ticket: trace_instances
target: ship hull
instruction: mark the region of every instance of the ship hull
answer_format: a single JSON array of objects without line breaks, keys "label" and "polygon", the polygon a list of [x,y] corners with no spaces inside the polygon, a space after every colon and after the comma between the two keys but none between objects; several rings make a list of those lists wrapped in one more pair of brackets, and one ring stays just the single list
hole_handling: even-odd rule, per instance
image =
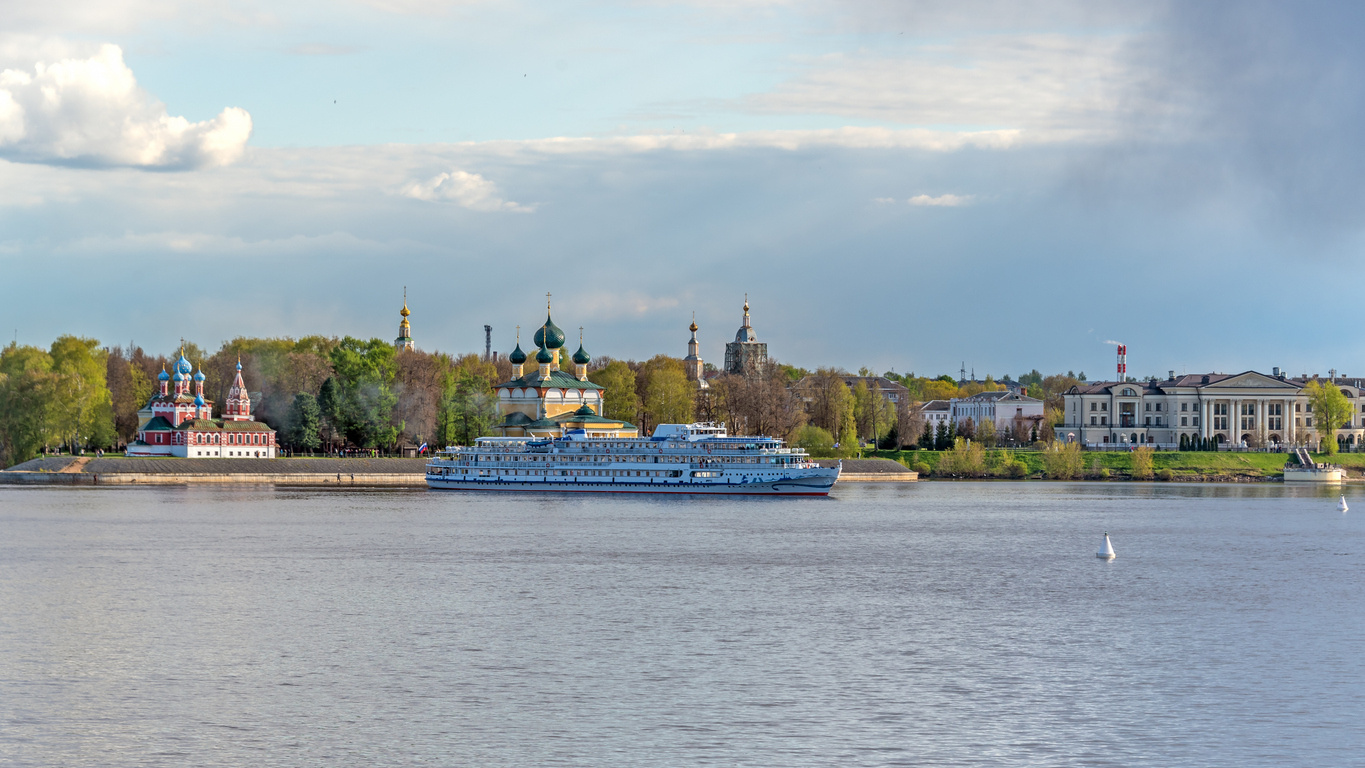
[{"label": "ship hull", "polygon": [[836,474],[767,481],[741,482],[709,482],[705,483],[659,480],[655,482],[628,482],[622,479],[586,479],[576,482],[489,478],[475,480],[433,475],[427,475],[428,487],[435,490],[470,491],[488,491],[618,493],[791,496],[827,496],[837,478]]}]

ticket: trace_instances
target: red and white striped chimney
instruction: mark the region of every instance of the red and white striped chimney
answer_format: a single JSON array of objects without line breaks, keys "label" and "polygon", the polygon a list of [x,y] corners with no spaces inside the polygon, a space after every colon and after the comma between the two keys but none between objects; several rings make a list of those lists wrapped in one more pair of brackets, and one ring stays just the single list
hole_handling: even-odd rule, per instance
[{"label": "red and white striped chimney", "polygon": [[1126,345],[1120,344],[1117,347],[1117,367],[1118,381],[1122,382],[1126,380],[1126,373],[1127,369],[1126,360]]}]

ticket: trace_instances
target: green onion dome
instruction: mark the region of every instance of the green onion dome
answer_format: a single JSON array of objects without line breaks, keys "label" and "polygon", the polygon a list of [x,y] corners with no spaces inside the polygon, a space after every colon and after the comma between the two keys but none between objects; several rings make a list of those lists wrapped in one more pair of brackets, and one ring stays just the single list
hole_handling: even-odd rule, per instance
[{"label": "green onion dome", "polygon": [[584,405],[575,411],[575,415],[586,416],[596,415],[595,411],[588,405]]},{"label": "green onion dome", "polygon": [[539,347],[549,349],[558,349],[563,347],[566,338],[564,332],[557,326],[553,322],[548,313],[545,325],[536,331],[533,341]]},{"label": "green onion dome", "polygon": [[514,351],[510,354],[508,359],[512,364],[519,365],[523,364],[527,359],[527,355],[523,352],[518,343]]},{"label": "green onion dome", "polygon": [[572,358],[573,363],[585,365],[589,363],[591,359],[590,355],[584,350],[581,344],[579,348]]},{"label": "green onion dome", "polygon": [[536,355],[536,359],[538,363],[547,364],[552,363],[554,356],[547,348],[541,348]]}]

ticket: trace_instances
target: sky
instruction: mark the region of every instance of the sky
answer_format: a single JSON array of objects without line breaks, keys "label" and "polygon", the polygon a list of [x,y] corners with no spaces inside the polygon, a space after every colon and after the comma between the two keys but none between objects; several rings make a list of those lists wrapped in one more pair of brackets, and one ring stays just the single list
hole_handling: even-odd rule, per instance
[{"label": "sky", "polygon": [[418,347],[456,353],[482,350],[485,323],[502,353],[544,321],[545,293],[553,293],[554,319],[593,354],[640,359],[661,353],[683,356],[694,311],[705,360],[720,364],[748,294],[757,335],[783,363],[936,375],[966,367],[981,376],[1076,370],[1096,379],[1113,373],[1115,340],[1129,345],[1129,374],[1283,369],[1365,375],[1365,339],[1351,332],[1365,288],[1365,47],[1365,9],[1351,3],[783,0],[209,2],[205,0],[0,2],[0,295],[2,336],[44,346],[65,332],[167,353],[184,337],[210,350],[234,336],[395,336],[405,286]]}]

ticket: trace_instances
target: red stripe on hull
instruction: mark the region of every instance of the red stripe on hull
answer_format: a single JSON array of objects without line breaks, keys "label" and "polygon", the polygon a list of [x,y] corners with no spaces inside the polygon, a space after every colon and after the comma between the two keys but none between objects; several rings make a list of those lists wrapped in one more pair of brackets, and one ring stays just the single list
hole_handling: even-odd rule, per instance
[{"label": "red stripe on hull", "polygon": [[760,492],[738,491],[674,491],[652,490],[602,489],[579,489],[568,487],[557,487],[550,489],[520,488],[489,487],[469,488],[445,488],[428,485],[429,490],[478,492],[483,491],[541,493],[547,490],[586,493],[614,493],[680,495],[721,495],[788,496],[828,496],[830,491],[816,492]]}]

